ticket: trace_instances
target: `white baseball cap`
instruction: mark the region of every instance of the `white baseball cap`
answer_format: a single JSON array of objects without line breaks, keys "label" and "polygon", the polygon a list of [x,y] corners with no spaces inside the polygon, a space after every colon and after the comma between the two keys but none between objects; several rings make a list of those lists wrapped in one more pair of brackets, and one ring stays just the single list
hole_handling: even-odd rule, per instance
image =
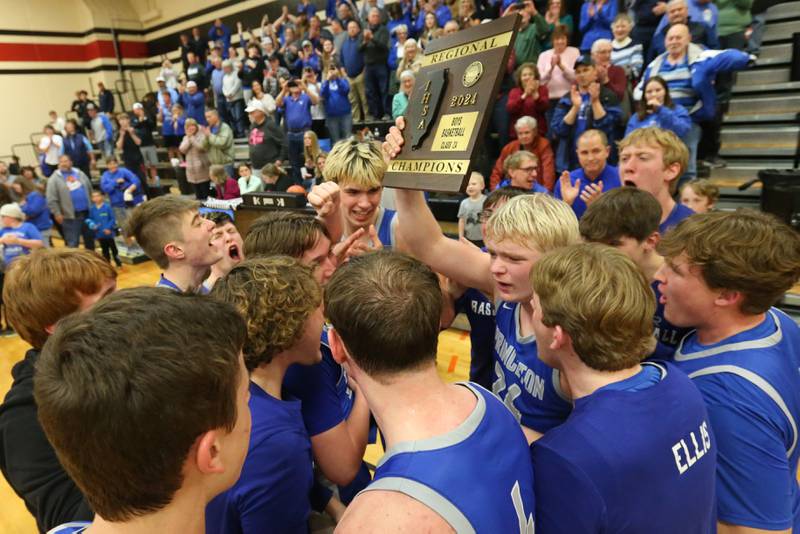
[{"label": "white baseball cap", "polygon": [[247,105],[245,111],[248,113],[255,111],[260,111],[265,114],[267,113],[265,108],[263,102],[257,99],[252,99]]},{"label": "white baseball cap", "polygon": [[159,76],[156,78],[156,82],[165,82],[165,78],[163,76]]},{"label": "white baseball cap", "polygon": [[4,216],[14,218],[24,222],[25,216],[18,204],[14,203],[4,204],[0,209],[0,217]]},{"label": "white baseball cap", "polygon": [[186,87],[197,87],[197,83],[194,81],[188,81],[188,84],[187,82]]},{"label": "white baseball cap", "polygon": [[143,109],[143,105],[141,103],[137,102],[133,104],[132,109],[136,110],[137,109]]}]

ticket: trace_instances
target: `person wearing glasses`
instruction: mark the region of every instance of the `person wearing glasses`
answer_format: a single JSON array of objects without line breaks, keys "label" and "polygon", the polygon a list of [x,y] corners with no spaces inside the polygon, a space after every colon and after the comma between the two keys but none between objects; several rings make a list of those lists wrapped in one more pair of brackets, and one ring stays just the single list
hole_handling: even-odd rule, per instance
[{"label": "person wearing glasses", "polygon": [[586,210],[588,206],[604,192],[621,186],[618,168],[607,164],[611,149],[606,135],[602,130],[586,130],[578,139],[576,152],[578,156],[580,167],[572,171],[563,171],[554,190],[554,196],[569,204],[579,219]]},{"label": "person wearing glasses", "polygon": [[536,155],[530,151],[521,150],[506,158],[503,165],[505,177],[500,183],[498,188],[509,186],[521,188],[527,191],[544,193],[549,194],[548,190],[539,180],[539,161]]}]

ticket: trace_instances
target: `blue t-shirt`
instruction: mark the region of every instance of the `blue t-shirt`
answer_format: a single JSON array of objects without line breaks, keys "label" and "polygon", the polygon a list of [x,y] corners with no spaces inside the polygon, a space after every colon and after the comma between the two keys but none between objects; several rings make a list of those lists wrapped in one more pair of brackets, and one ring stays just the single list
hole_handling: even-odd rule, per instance
[{"label": "blue t-shirt", "polygon": [[277,400],[255,384],[251,382],[249,407],[252,415],[252,427],[248,451],[239,479],[233,487],[213,499],[206,508],[206,532],[218,534],[246,533],[308,533],[308,519],[310,515],[309,493],[313,483],[312,457],[310,441],[302,420],[300,400]]},{"label": "blue t-shirt", "polygon": [[[179,286],[161,274],[159,280],[156,284],[156,288],[157,287],[165,288],[176,292],[181,293],[182,291]],[[201,286],[197,288],[196,294],[206,295],[210,293],[210,289],[207,287],[201,284]]]},{"label": "blue t-shirt", "polygon": [[675,353],[675,364],[689,375],[704,397],[718,446],[719,454],[716,489],[718,517],[721,521],[757,529],[774,530],[792,529],[800,533],[800,490],[796,477],[800,452],[797,446],[800,411],[800,327],[788,316],[773,307],[759,325],[712,345],[700,345],[695,332],[686,337]]},{"label": "blue t-shirt", "polygon": [[388,449],[376,468],[374,481],[365,491],[379,490],[400,492],[422,503],[437,513],[458,533],[492,533],[533,532],[534,480],[527,441],[517,422],[497,398],[478,385],[463,382],[461,386],[469,388],[477,398],[476,407],[463,423],[450,432],[427,439],[399,443]]},{"label": "blue t-shirt", "polygon": [[311,111],[311,101],[307,94],[301,93],[296,100],[290,95],[284,96],[282,109],[284,109],[286,126],[290,132],[301,131],[309,129],[312,123]]},{"label": "blue t-shirt", "polygon": [[565,423],[549,432],[533,444],[531,451],[535,473],[537,534],[560,533],[601,533],[706,534],[717,531],[714,510],[714,483],[717,451],[716,443],[701,395],[686,376],[670,364],[644,363],[640,373],[628,379],[599,389],[590,395],[576,400],[574,410]]},{"label": "blue t-shirt", "polygon": [[70,192],[73,208],[75,212],[82,211],[88,211],[89,207],[89,193],[84,186],[83,183],[79,178],[75,170],[71,170],[62,173],[64,179]]},{"label": "blue t-shirt", "polygon": [[[603,181],[603,193],[613,189],[621,187],[618,168],[610,165],[606,165],[596,180],[589,180],[586,176],[583,169],[579,168],[570,172],[570,182],[573,186],[579,178],[581,182],[580,191],[579,195],[575,200],[571,206],[578,220],[587,209],[587,205],[580,197],[581,194],[591,182],[592,184]],[[558,199],[562,199],[560,184],[557,182],[554,186],[554,197]]]},{"label": "blue t-shirt", "polygon": [[572,408],[571,402],[561,389],[559,372],[549,367],[538,358],[536,341],[533,335],[522,337],[519,333],[519,304],[499,301],[496,307],[496,325],[494,351],[494,360],[495,379],[492,385],[492,391],[501,398],[522,425],[538,432],[543,433],[562,423],[568,416]]},{"label": "blue t-shirt", "polygon": [[694,214],[694,211],[682,204],[676,203],[675,207],[672,210],[667,218],[659,226],[659,231],[662,236],[671,228],[676,225],[684,219]]},{"label": "blue t-shirt", "polygon": [[42,231],[50,229],[53,225],[49,208],[45,197],[37,191],[31,191],[25,198],[25,203],[20,206],[26,217],[27,221],[34,225],[38,229]]},{"label": "blue t-shirt", "polygon": [[[6,227],[0,229],[0,238],[9,235],[14,235],[21,239],[31,239],[42,240],[41,234],[35,226],[27,222],[22,222],[20,226],[16,228]],[[30,248],[24,246],[19,244],[14,245],[3,245],[3,258],[6,264],[8,264],[19,256],[30,254]]]},{"label": "blue t-shirt", "polygon": [[494,335],[496,328],[494,309],[492,303],[483,293],[476,289],[470,287],[455,302],[456,313],[465,313],[470,325],[471,358],[470,367],[470,381],[477,383],[490,390],[493,378],[493,353]]},{"label": "blue t-shirt", "polygon": [[658,282],[653,282],[651,286],[655,295],[656,303],[656,311],[654,315],[654,335],[657,341],[656,347],[650,358],[661,360],[672,360],[675,351],[683,337],[693,329],[675,326],[666,319],[664,313],[664,306],[660,301],[661,294],[658,288]]},{"label": "blue t-shirt", "polygon": [[[111,239],[115,238],[117,225],[114,213],[110,205],[106,201],[99,207],[93,204],[89,211],[89,218],[96,224],[95,233],[96,238],[101,239]],[[110,233],[105,233],[107,229]]]}]

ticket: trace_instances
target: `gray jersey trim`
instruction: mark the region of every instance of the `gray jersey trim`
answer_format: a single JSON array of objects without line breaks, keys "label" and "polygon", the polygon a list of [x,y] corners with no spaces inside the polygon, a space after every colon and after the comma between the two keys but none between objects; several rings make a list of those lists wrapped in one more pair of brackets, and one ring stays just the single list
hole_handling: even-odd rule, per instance
[{"label": "gray jersey trim", "polygon": [[775,332],[763,338],[755,340],[744,341],[736,343],[724,344],[719,346],[685,355],[682,351],[686,337],[684,337],[677,349],[674,356],[674,361],[688,361],[716,355],[721,353],[747,350],[769,348],[781,342],[782,338],[782,330],[779,319],[771,309],[768,313],[773,320],[776,328]]},{"label": "gray jersey trim", "polygon": [[401,493],[418,501],[431,509],[441,517],[459,534],[474,534],[475,530],[465,515],[446,498],[431,488],[413,480],[397,477],[386,477],[373,482],[361,492],[381,490],[382,491],[393,491]]},{"label": "gray jersey trim", "polygon": [[464,381],[456,384],[467,388],[477,397],[477,403],[471,414],[456,428],[445,434],[422,440],[406,441],[398,443],[388,449],[377,465],[378,468],[396,454],[437,450],[457,444],[469,438],[476,430],[484,418],[486,411],[486,401],[474,386]]},{"label": "gray jersey trim", "polygon": [[524,337],[520,335],[521,330],[520,313],[521,307],[520,303],[516,303],[513,320],[515,327],[515,336],[518,343],[528,344],[536,341],[535,334],[533,334]]},{"label": "gray jersey trim", "polygon": [[688,376],[693,379],[697,377],[723,373],[729,373],[740,377],[746,380],[764,392],[779,408],[783,413],[789,422],[793,433],[792,443],[787,452],[787,457],[791,457],[797,444],[798,438],[798,432],[797,425],[788,407],[778,392],[769,382],[759,375],[747,369],[731,365],[721,365],[704,368],[689,374]]}]

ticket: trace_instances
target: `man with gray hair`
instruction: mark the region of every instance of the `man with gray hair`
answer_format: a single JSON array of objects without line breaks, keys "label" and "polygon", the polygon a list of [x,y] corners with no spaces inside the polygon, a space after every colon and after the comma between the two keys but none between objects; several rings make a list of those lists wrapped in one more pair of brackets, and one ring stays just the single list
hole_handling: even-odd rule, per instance
[{"label": "man with gray hair", "polygon": [[665,43],[666,34],[671,27],[677,24],[685,24],[690,30],[691,42],[709,49],[719,49],[719,43],[716,28],[707,24],[703,21],[695,21],[690,18],[687,0],[670,0],[667,5],[667,10],[663,18],[666,22],[661,23],[653,36],[647,59],[648,63],[666,50]]},{"label": "man with gray hair", "polygon": [[611,63],[611,56],[613,47],[610,39],[596,39],[592,45],[591,50],[591,57],[594,62],[597,73],[597,82],[606,87],[615,93],[620,100],[623,101],[627,87],[627,77],[624,69]]},{"label": "man with gray hair", "polygon": [[388,111],[388,91],[389,75],[388,70],[389,34],[386,26],[382,23],[380,10],[376,8],[371,8],[367,20],[368,26],[362,33],[362,42],[358,50],[364,55],[365,71],[365,86],[367,101],[370,113],[376,119],[389,119]]},{"label": "man with gray hair", "polygon": [[538,159],[539,164],[537,180],[552,193],[555,180],[555,167],[553,151],[548,140],[544,137],[539,135],[535,118],[528,116],[522,116],[515,124],[515,130],[517,134],[517,139],[511,141],[502,149],[490,176],[490,189],[494,190],[498,187],[504,176],[504,163],[507,158],[518,151],[525,150],[535,154]]},{"label": "man with gray hair", "polygon": [[244,94],[241,80],[238,75],[238,71],[233,68],[234,63],[230,60],[225,60],[222,64],[223,72],[222,89],[225,105],[233,127],[236,137],[243,137],[246,129],[244,117]]}]

